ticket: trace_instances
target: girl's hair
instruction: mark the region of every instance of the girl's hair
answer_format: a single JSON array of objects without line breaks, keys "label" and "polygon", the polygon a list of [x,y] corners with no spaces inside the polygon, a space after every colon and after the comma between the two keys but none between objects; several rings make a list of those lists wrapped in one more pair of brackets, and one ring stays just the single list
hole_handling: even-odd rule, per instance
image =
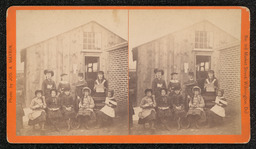
[{"label": "girl's hair", "polygon": [[114,95],[114,90],[108,90],[107,93],[107,97],[109,92],[111,93],[111,97],[115,96]]},{"label": "girl's hair", "polygon": [[99,71],[97,75],[97,79],[99,79],[98,75],[101,74],[102,74],[103,77],[101,78],[104,79],[104,72],[103,71]]}]

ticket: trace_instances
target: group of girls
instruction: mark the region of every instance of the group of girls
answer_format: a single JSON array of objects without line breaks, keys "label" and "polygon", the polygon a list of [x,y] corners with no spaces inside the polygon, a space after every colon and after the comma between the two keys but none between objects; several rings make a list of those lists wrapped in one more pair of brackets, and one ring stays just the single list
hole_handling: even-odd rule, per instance
[{"label": "group of girls", "polygon": [[205,107],[205,101],[202,95],[201,96],[202,90],[199,86],[197,82],[194,78],[194,72],[188,72],[189,80],[183,84],[183,91],[182,91],[180,82],[178,79],[178,73],[171,73],[171,79],[167,87],[165,82],[162,78],[164,71],[159,69],[155,69],[155,74],[156,78],[152,81],[152,89],[145,89],[145,97],[141,101],[140,106],[142,110],[139,113],[139,119],[138,123],[143,124],[144,128],[148,123],[152,130],[155,130],[155,124],[163,127],[168,130],[170,130],[170,121],[176,121],[178,129],[191,127],[193,125],[197,128],[199,128],[198,124],[201,122],[208,122],[209,126],[214,126],[215,123],[221,121],[225,116],[225,111],[224,107],[227,105],[227,101],[223,96],[224,90],[218,88],[218,82],[214,75],[214,71],[209,69],[208,73],[208,77],[205,81],[203,91],[204,89],[206,95],[213,95],[216,100],[210,101],[214,103],[212,107],[207,110]]},{"label": "group of girls", "polygon": [[[83,126],[87,130],[93,123],[98,128],[112,121],[115,116],[115,112],[114,108],[118,105],[114,97],[114,91],[108,89],[107,81],[104,77],[104,72],[99,70],[93,89],[89,88],[87,83],[84,78],[83,73],[78,73],[78,81],[75,85],[75,96],[71,96],[71,86],[67,79],[67,74],[61,74],[61,80],[59,83],[58,87],[56,87],[55,81],[52,80],[52,76],[54,76],[54,72],[50,70],[45,70],[44,73],[46,77],[42,84],[42,90],[35,90],[35,98],[32,99],[30,106],[32,112],[28,114],[29,119],[28,124],[32,126],[35,130],[35,125],[39,123],[40,129],[44,130],[45,122],[49,122],[49,124],[53,125],[56,130],[59,131],[59,127],[58,126],[61,121],[65,120],[69,130],[73,128],[79,128]],[[92,90],[95,96],[101,96],[105,98],[105,106],[99,110],[95,110],[95,105],[94,100],[92,96]],[[73,127],[72,123],[77,121],[77,125]]]}]

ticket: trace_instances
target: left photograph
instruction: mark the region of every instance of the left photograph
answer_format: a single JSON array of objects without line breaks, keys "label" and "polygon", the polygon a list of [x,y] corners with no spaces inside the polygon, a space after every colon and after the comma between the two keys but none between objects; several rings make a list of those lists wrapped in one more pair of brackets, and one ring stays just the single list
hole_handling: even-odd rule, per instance
[{"label": "left photograph", "polygon": [[128,10],[97,10],[18,10],[16,14],[16,43],[17,47],[16,56],[16,80],[17,84],[16,89],[16,135],[21,136],[55,136],[84,135],[128,135],[128,40]]}]

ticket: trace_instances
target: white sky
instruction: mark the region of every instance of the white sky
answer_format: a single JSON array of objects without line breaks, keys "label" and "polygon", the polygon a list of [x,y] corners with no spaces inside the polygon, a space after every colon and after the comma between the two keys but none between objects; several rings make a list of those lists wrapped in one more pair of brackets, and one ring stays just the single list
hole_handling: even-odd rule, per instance
[{"label": "white sky", "polygon": [[[20,63],[20,50],[34,44],[79,26],[94,20],[128,41],[128,10],[18,10],[16,18],[17,20],[16,30],[17,40],[17,69],[22,70],[24,65]],[[130,55],[129,62],[130,70],[136,67],[134,62],[132,62],[132,58],[131,49],[144,43],[186,27],[206,19],[240,40],[241,26],[241,10],[181,10],[175,9],[177,10],[129,10],[129,49]]]},{"label": "white sky", "polygon": [[190,26],[205,19],[211,22],[222,29],[239,39],[240,39],[241,29],[241,11],[233,9],[234,10],[224,10],[226,9],[219,10],[215,9],[209,10],[179,10],[129,10],[129,52],[130,57],[129,62],[129,69],[136,68],[135,62],[132,62],[132,56],[131,49],[137,46],[173,32]]},{"label": "white sky", "polygon": [[55,36],[62,33],[73,29],[74,28],[87,23],[91,21],[95,21],[107,28],[121,37],[128,40],[128,10],[18,10],[16,18],[17,20],[16,32],[17,34],[17,70],[23,70],[23,64],[20,63],[20,50],[27,47],[39,42]]}]

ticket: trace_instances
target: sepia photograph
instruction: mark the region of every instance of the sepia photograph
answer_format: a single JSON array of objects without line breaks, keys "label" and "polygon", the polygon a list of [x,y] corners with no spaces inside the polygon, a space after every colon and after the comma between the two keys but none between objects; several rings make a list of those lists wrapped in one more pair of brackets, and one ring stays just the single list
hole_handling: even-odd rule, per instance
[{"label": "sepia photograph", "polygon": [[241,33],[241,10],[221,9],[207,9],[151,10],[130,10],[129,13],[129,122],[129,130],[131,135],[234,135],[241,135],[241,77],[240,70],[241,64],[240,53]]},{"label": "sepia photograph", "polygon": [[16,80],[17,84],[16,93],[16,136],[40,136],[99,135],[128,135],[128,40],[128,10],[113,10],[95,9],[93,10],[17,10],[16,15],[17,20],[16,29],[17,34],[16,71]]}]

